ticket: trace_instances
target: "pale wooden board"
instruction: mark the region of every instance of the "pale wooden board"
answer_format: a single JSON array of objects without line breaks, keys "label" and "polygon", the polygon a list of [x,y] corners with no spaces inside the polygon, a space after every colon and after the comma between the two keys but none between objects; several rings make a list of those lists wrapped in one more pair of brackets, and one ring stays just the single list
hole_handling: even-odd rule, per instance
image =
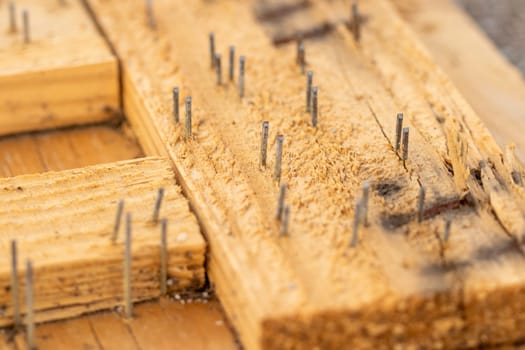
[{"label": "pale wooden board", "polygon": [[[213,299],[209,301],[184,304],[164,300],[140,304],[135,309],[136,317],[130,321],[125,319],[115,312],[104,312],[70,320],[50,323],[39,326],[36,331],[37,346],[39,350],[84,349],[160,350],[169,349],[222,350],[236,350],[237,346],[228,325],[224,321],[219,303]],[[26,347],[24,333],[16,335],[15,342],[0,342],[0,349],[22,349]],[[0,334],[0,338],[8,336]]]},{"label": "pale wooden board", "polygon": [[517,146],[517,154],[525,161],[525,140],[523,136],[525,129],[525,82],[521,73],[504,58],[494,45],[480,30],[472,20],[450,0],[401,0],[392,2],[399,10],[401,14],[430,52],[438,64],[442,67],[475,110],[502,147],[514,142]]},{"label": "pale wooden board", "polygon": [[125,130],[102,125],[43,132],[5,137],[0,140],[0,176],[4,177],[63,170],[141,157],[144,154],[134,138],[126,136]]},{"label": "pale wooden board", "polygon": [[[169,161],[162,158],[142,158],[132,160],[64,171],[4,178],[0,180],[3,196],[3,204],[0,214],[3,229],[0,235],[0,251],[3,256],[9,257],[10,241],[16,239],[18,244],[20,268],[18,273],[22,296],[24,290],[25,260],[32,259],[34,268],[35,313],[38,321],[63,318],[107,308],[122,304],[123,286],[123,257],[124,223],[116,243],[111,242],[117,204],[120,199],[126,200],[124,210],[132,214],[133,236],[132,253],[132,297],[134,301],[146,300],[159,296],[160,236],[160,225],[151,221],[158,188],[164,188],[165,192],[159,215],[168,219],[167,243],[168,261],[169,291],[193,291],[204,286],[205,244],[194,216],[190,213],[187,202],[176,185]],[[0,263],[0,285],[4,286],[0,294],[0,303],[7,308],[0,319],[0,325],[10,324],[13,316],[9,258]]]},{"label": "pale wooden board", "polygon": [[[117,61],[103,39],[80,1],[74,0],[61,1],[49,0],[25,0],[16,2],[17,32],[10,32],[8,1],[0,2],[0,15],[2,26],[0,30],[0,116],[0,135],[26,131],[97,122],[115,117],[119,107],[119,90]],[[25,8],[29,11],[31,40],[30,44],[25,44],[23,37],[22,12]]]},{"label": "pale wooden board", "polygon": [[[169,155],[175,164],[176,173],[201,222],[210,243],[210,279],[245,346],[250,349],[349,345],[373,348],[426,343],[444,346],[471,346],[519,336],[520,317],[513,326],[504,322],[522,306],[519,286],[525,284],[525,262],[513,240],[498,223],[499,218],[511,235],[518,236],[523,220],[522,190],[512,183],[507,161],[475,114],[431,60],[387,2],[376,0],[362,4],[367,19],[362,44],[356,46],[344,23],[348,2],[316,3],[305,12],[303,21],[314,22],[324,18],[336,24],[330,35],[306,42],[308,67],[316,71],[315,82],[320,88],[320,127],[314,131],[304,110],[304,79],[295,63],[295,45],[273,47],[266,28],[254,20],[252,3],[224,2],[219,3],[155,2],[154,15],[159,30],[148,29],[146,15],[138,4],[115,4],[94,0],[88,2],[123,61],[125,110],[147,154]],[[273,222],[278,188],[271,179],[273,162],[271,155],[268,169],[257,169],[261,120],[270,120],[270,155],[278,132],[285,133],[283,181],[289,183],[288,201],[292,208],[290,236],[278,238],[278,223]],[[216,88],[214,72],[209,69],[207,33],[214,30],[218,48],[225,58],[227,45],[236,44],[238,54],[247,54],[247,98],[239,100],[233,83]],[[360,182],[371,178],[375,184],[400,189],[383,197],[374,190],[370,207],[371,226],[362,232],[362,242],[357,250],[349,250],[354,201],[360,194]],[[181,87],[181,117],[184,121],[183,98],[191,94],[194,102],[194,140],[184,142],[183,125],[173,125],[171,93],[173,86]],[[411,149],[406,171],[391,149],[396,112],[406,111],[406,123],[411,126]],[[428,190],[427,212],[429,216],[445,211],[420,226],[413,222],[419,179]],[[450,214],[454,219],[454,241],[459,242],[447,249],[440,243],[444,220]],[[478,211],[456,198],[467,193],[477,202]],[[502,309],[496,298],[504,295],[514,300]],[[481,159],[489,159],[495,167],[478,168]],[[231,22],[243,31],[232,31]],[[404,50],[395,51],[396,43]]]}]

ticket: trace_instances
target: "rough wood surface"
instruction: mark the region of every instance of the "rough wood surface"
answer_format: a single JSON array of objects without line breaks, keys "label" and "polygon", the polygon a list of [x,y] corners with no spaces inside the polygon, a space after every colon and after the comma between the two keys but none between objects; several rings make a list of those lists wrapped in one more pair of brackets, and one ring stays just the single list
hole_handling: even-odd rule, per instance
[{"label": "rough wood surface", "polygon": [[[231,350],[237,349],[236,343],[228,326],[224,321],[219,303],[215,300],[204,303],[196,303],[184,304],[162,300],[160,302],[140,304],[135,308],[136,316],[133,320],[125,320],[116,312],[101,313],[82,317],[82,318],[46,324],[38,327],[36,331],[38,350],[87,349],[155,350],[160,349]],[[0,332],[0,349],[16,350],[26,348],[24,334],[19,334],[12,343],[2,342],[2,335]]]},{"label": "rough wood surface", "polygon": [[[225,308],[247,349],[329,347],[390,348],[395,346],[462,347],[512,340],[521,336],[525,260],[517,243],[523,232],[523,188],[514,181],[522,176],[520,165],[505,157],[481,122],[386,0],[363,1],[362,13],[367,19],[361,43],[356,45],[346,26],[349,2],[311,2],[294,21],[304,24],[327,21],[333,24],[331,31],[306,42],[307,62],[321,91],[319,128],[313,129],[304,110],[304,77],[295,65],[295,44],[274,46],[266,24],[256,21],[252,2],[225,1],[218,3],[155,1],[154,14],[158,30],[149,29],[140,4],[88,1],[123,62],[125,110],[147,154],[170,155],[179,179],[203,226],[210,245],[209,275]],[[270,120],[270,155],[277,132],[286,135],[282,181],[288,184],[287,202],[292,206],[289,236],[279,236],[279,226],[274,220],[278,186],[272,181],[272,159],[267,170],[258,168],[261,121]],[[234,83],[215,86],[215,72],[210,70],[207,33],[214,30],[218,49],[225,58],[227,45],[235,44],[239,54],[247,54],[246,98],[239,100]],[[372,179],[374,189],[370,199],[369,226],[361,229],[359,248],[349,248],[355,201],[360,195],[361,182]],[[184,141],[184,127],[173,123],[171,93],[173,86],[181,87],[181,96],[193,96],[193,139]],[[410,156],[406,169],[392,149],[395,114],[403,110],[406,124],[411,127]],[[420,183],[428,190],[422,225],[414,220]],[[449,244],[441,240],[445,218],[454,220]]]},{"label": "rough wood surface", "polygon": [[[32,175],[23,175],[0,180],[3,202],[0,212],[2,231],[0,238],[0,256],[9,257],[10,240],[17,239],[20,262],[31,259],[34,266],[35,313],[38,321],[65,318],[122,304],[123,284],[123,251],[124,223],[122,223],[117,242],[113,244],[111,239],[118,201],[125,199],[125,212],[132,213],[132,297],[134,301],[146,300],[159,296],[160,236],[160,225],[151,222],[158,189],[162,187],[165,193],[159,216],[168,218],[168,261],[169,291],[191,291],[202,287],[204,283],[204,268],[205,244],[194,216],[190,213],[187,202],[176,185],[169,161],[162,158],[143,158],[134,160],[63,171]],[[0,325],[11,324],[13,316],[9,258],[0,263],[0,304],[5,307],[0,319]],[[24,294],[24,264],[20,263],[19,275],[22,297]]]},{"label": "rough wood surface", "polygon": [[[9,27],[8,1],[0,3],[0,18],[3,18],[0,39],[0,135],[71,125],[91,123],[114,118],[119,108],[118,70],[116,60],[95,27],[91,19],[80,1],[29,0],[16,3],[17,32],[12,32]],[[30,43],[24,43],[22,16],[23,9],[29,12],[30,33],[31,39]]]},{"label": "rough wood surface", "polygon": [[502,148],[511,143],[515,143],[517,147],[517,154],[525,161],[525,140],[522,136],[525,129],[525,82],[521,73],[505,59],[490,40],[485,36],[471,19],[450,0],[402,0],[391,2],[397,6],[401,14],[430,52],[436,61],[450,77],[489,129]]}]

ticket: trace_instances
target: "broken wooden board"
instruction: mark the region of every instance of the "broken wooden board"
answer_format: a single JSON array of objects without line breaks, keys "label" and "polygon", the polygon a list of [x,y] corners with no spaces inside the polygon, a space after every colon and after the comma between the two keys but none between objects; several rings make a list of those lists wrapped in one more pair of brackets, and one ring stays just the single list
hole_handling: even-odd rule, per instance
[{"label": "broken wooden board", "polygon": [[[525,285],[525,260],[513,238],[497,221],[522,220],[521,194],[500,156],[501,151],[460,95],[421,49],[391,6],[383,0],[368,1],[362,10],[368,19],[361,44],[354,43],[337,1],[316,3],[304,12],[304,22],[330,21],[335,29],[306,42],[308,69],[313,69],[320,91],[318,128],[312,128],[305,110],[305,78],[295,64],[295,45],[273,46],[266,27],[255,19],[253,3],[228,1],[217,3],[155,1],[153,13],[157,29],[148,28],[146,15],[138,4],[114,4],[98,0],[90,0],[91,9],[123,62],[124,106],[131,123],[147,154],[168,155],[174,162],[177,177],[202,224],[210,245],[209,278],[247,349],[259,349],[331,347],[390,348],[397,346],[473,346],[517,338],[523,318],[509,325],[507,316],[521,307],[521,286]],[[285,135],[282,182],[288,184],[287,201],[292,210],[288,235],[279,236],[279,223],[274,220],[279,188],[272,178],[273,160],[266,169],[258,166],[261,121],[269,120],[271,152],[278,132]],[[247,54],[246,98],[239,99],[234,82],[215,86],[216,76],[210,65],[207,38],[209,31],[215,31],[216,46],[225,58],[227,45],[235,44],[238,54]],[[372,180],[368,227],[361,227],[359,248],[350,248],[355,201],[361,194],[361,183]],[[171,89],[179,86],[182,121],[184,96],[193,97],[193,137],[185,141],[183,124],[173,124]],[[405,168],[393,149],[395,114],[407,110],[405,123],[410,127],[410,156]],[[416,223],[416,206],[420,184],[428,190],[423,223]],[[517,213],[491,212],[500,195],[517,208]],[[442,238],[444,221],[449,216],[455,219],[449,248]],[[513,301],[502,314],[497,299],[508,295]],[[394,47],[398,41],[410,50],[396,53]],[[432,86],[424,85],[425,76],[431,78]],[[410,73],[399,77],[395,69]],[[480,166],[480,160],[491,162],[489,166]],[[231,22],[243,31],[232,31]],[[409,60],[416,69],[410,71]]]},{"label": "broken wooden board", "polygon": [[401,14],[430,52],[435,60],[444,70],[472,106],[502,147],[514,142],[517,147],[517,154],[525,161],[525,141],[522,135],[525,128],[525,82],[520,71],[508,62],[494,45],[462,10],[450,0],[402,0],[392,2],[398,9]]},{"label": "broken wooden board", "polygon": [[[9,7],[6,1],[0,7],[0,18],[4,19],[0,39],[0,127],[0,135],[72,125],[92,123],[117,117],[119,106],[119,89],[117,61],[97,29],[80,1],[29,0],[22,2],[16,2],[16,31],[11,30],[9,22]],[[30,42],[24,43],[22,10],[27,10],[29,14]]]},{"label": "broken wooden board", "polygon": [[[194,216],[190,213],[187,202],[176,185],[169,161],[162,158],[144,158],[58,172],[13,177],[0,180],[3,196],[3,203],[0,213],[0,222],[3,228],[0,238],[0,256],[10,257],[10,241],[16,239],[18,246],[20,268],[18,275],[21,286],[21,297],[24,293],[25,260],[33,260],[34,280],[35,315],[37,322],[65,318],[115,306],[122,304],[123,286],[123,258],[124,220],[120,226],[119,238],[113,244],[111,240],[119,199],[125,199],[124,211],[132,214],[132,300],[139,301],[158,297],[160,293],[160,225],[151,222],[158,188],[164,188],[165,193],[159,215],[168,219],[167,235],[169,291],[193,291],[204,286],[205,244]],[[7,325],[13,322],[13,301],[10,291],[10,259],[5,259],[0,266],[0,304],[5,306],[0,319],[0,325]]]},{"label": "broken wooden board", "polygon": [[[36,330],[36,340],[39,350],[86,349],[128,349],[132,350],[147,349],[171,349],[175,347],[182,349],[207,350],[234,350],[238,349],[229,327],[224,321],[218,301],[213,299],[208,301],[182,304],[176,301],[161,300],[157,302],[144,303],[136,306],[135,313],[136,317],[131,320],[124,319],[116,312],[104,312],[85,316],[81,318],[50,323],[39,326]],[[25,336],[21,333],[11,342],[2,342],[0,333],[0,349],[16,350],[26,348]]]}]

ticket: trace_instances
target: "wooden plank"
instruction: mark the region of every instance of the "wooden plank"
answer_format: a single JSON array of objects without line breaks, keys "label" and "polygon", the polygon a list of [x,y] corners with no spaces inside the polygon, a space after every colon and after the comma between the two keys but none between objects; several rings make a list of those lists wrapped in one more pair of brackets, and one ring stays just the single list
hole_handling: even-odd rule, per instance
[{"label": "wooden plank", "polygon": [[[88,2],[123,61],[125,109],[147,154],[168,154],[175,163],[177,175],[201,222],[210,243],[209,276],[246,348],[333,347],[352,346],[362,348],[408,346],[473,346],[517,338],[522,319],[511,325],[507,318],[522,304],[519,289],[525,282],[523,257],[513,239],[518,237],[523,218],[523,200],[498,147],[460,95],[428,57],[389,4],[381,0],[367,1],[362,10],[368,19],[362,44],[356,45],[341,18],[340,2],[318,2],[304,12],[303,21],[318,23],[320,16],[334,23],[334,30],[307,44],[309,68],[314,69],[322,96],[318,129],[311,128],[304,107],[304,78],[294,64],[295,45],[273,47],[266,35],[267,30],[254,20],[252,3],[197,3],[157,1],[153,10],[158,30],[151,30],[137,4],[116,5],[96,0]],[[287,203],[291,204],[292,214],[288,235],[280,238],[278,223],[273,223],[278,187],[272,180],[271,170],[257,167],[261,120],[269,120],[272,151],[276,133],[286,134],[282,181],[288,184]],[[206,36],[211,29],[225,43],[234,43],[239,51],[248,53],[246,98],[239,100],[233,83],[215,87],[215,74],[209,68]],[[359,249],[349,249],[355,203],[363,180],[373,180],[374,190],[370,199],[369,226],[363,230]],[[178,84],[182,96],[191,95],[194,101],[193,138],[185,141],[182,125],[173,125],[171,89]],[[410,158],[405,168],[391,147],[396,112],[406,110],[411,133]],[[459,243],[450,249],[441,241],[445,217],[453,216]],[[414,220],[420,182],[429,190],[423,225]],[[496,256],[484,254],[484,247],[511,246]],[[496,300],[504,295],[515,301],[503,310]],[[229,23],[235,23],[243,31],[232,31]]]},{"label": "wooden plank", "polygon": [[68,129],[5,137],[0,140],[0,176],[5,177],[50,171],[57,171],[135,158],[143,156],[141,148],[132,137],[125,136],[124,132],[120,129],[101,125]]},{"label": "wooden plank", "polygon": [[[194,216],[189,211],[187,201],[181,196],[180,189],[175,185],[170,164],[165,158],[144,158],[78,169],[33,175],[24,175],[0,180],[4,200],[0,215],[0,221],[3,228],[0,238],[0,250],[3,256],[9,256],[10,240],[17,239],[20,263],[32,258],[35,271],[35,305],[36,319],[40,321],[69,317],[122,304],[123,223],[117,241],[112,245],[111,238],[117,205],[121,198],[125,199],[125,211],[132,213],[133,235],[133,257],[132,296],[134,301],[150,299],[159,296],[160,226],[152,223],[151,219],[158,189],[162,187],[165,191],[159,217],[168,217],[168,274],[171,281],[169,291],[182,291],[199,289],[204,283],[204,263],[205,245]],[[0,267],[0,303],[6,306],[6,311],[0,318],[0,325],[11,324],[13,313],[10,286],[10,266],[6,259]],[[24,268],[20,268],[18,276],[23,282]]]},{"label": "wooden plank", "polygon": [[487,126],[502,148],[512,142],[517,145],[517,152],[521,159],[525,159],[525,141],[522,136],[525,125],[525,85],[522,74],[506,60],[490,40],[484,35],[473,21],[451,1],[447,0],[434,1],[430,0],[411,0],[407,1],[392,1],[401,14],[430,52],[432,56],[448,75]]},{"label": "wooden plank", "polygon": [[[165,300],[140,304],[135,308],[136,316],[133,320],[127,320],[123,318],[116,312],[103,312],[76,319],[49,323],[38,327],[36,333],[38,348],[43,350],[50,349],[56,350],[76,348],[103,349],[171,349],[175,347],[185,349],[205,350],[210,349],[233,350],[237,349],[234,339],[221,313],[220,304],[214,299],[204,302],[196,302],[185,304]],[[20,349],[26,347],[22,332],[16,339]]]},{"label": "wooden plank", "polygon": [[[0,135],[72,125],[91,123],[114,118],[119,108],[118,70],[116,60],[96,28],[80,1],[70,1],[66,3],[50,0],[28,0],[17,4],[16,12],[17,30],[12,33],[8,27],[0,38],[0,89],[3,93],[0,97]],[[31,42],[25,43],[23,37],[22,10],[27,10],[29,14]],[[5,26],[9,26],[9,8],[5,2],[0,8],[0,17],[6,19]]]}]

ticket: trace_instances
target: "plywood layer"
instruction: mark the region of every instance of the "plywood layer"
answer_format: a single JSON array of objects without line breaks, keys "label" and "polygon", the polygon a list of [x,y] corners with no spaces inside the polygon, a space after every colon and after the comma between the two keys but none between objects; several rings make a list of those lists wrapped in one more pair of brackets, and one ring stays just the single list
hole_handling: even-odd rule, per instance
[{"label": "plywood layer", "polygon": [[[123,62],[124,100],[126,112],[146,153],[168,155],[174,162],[176,173],[205,231],[210,245],[209,277],[247,349],[332,348],[384,348],[417,346],[431,348],[467,347],[518,339],[525,323],[522,313],[525,260],[518,243],[523,232],[522,168],[511,158],[506,158],[472,109],[436,65],[387,0],[368,0],[360,8],[366,19],[359,44],[347,29],[348,3],[315,1],[296,8],[301,12],[293,21],[300,31],[310,23],[331,23],[330,30],[306,40],[307,68],[313,70],[315,83],[319,88],[319,126],[314,129],[305,110],[305,78],[296,65],[295,44],[272,45],[274,32],[256,19],[254,3],[231,1],[213,2],[155,1],[153,13],[157,29],[151,29],[141,4],[89,0],[89,4]],[[209,31],[215,32],[217,50],[225,56],[230,44],[247,57],[245,98],[239,98],[235,83],[225,82],[219,87],[210,64],[207,39]],[[274,220],[279,188],[272,177],[276,134],[285,134],[282,181],[288,185],[286,203],[292,207],[288,235],[279,235],[279,223]],[[173,123],[172,87],[179,86],[182,96],[193,97],[193,138],[186,140],[183,125]],[[358,247],[350,248],[355,203],[364,181],[372,181],[367,227],[361,227]],[[410,157],[405,166],[393,149],[396,113],[405,111],[405,125],[410,127]],[[270,121],[270,159],[267,169],[258,166],[261,122]],[[421,185],[427,190],[422,223],[417,222],[417,200]],[[450,240],[444,243],[443,233],[446,218],[453,220]],[[178,108],[183,111],[183,98]]]},{"label": "plywood layer", "polygon": [[175,184],[169,160],[161,158],[143,158],[134,160],[58,172],[13,177],[0,180],[3,202],[0,212],[0,255],[7,258],[0,261],[0,302],[4,310],[0,317],[0,325],[10,324],[13,320],[13,299],[11,293],[10,264],[10,242],[15,239],[18,245],[19,263],[18,277],[21,284],[21,303],[24,290],[25,260],[31,258],[34,268],[35,318],[40,321],[69,317],[122,304],[123,280],[124,222],[120,225],[119,236],[114,244],[111,240],[119,199],[125,199],[124,211],[132,214],[132,300],[137,301],[154,298],[160,295],[160,225],[151,222],[158,188],[164,188],[165,193],[159,215],[168,219],[167,239],[169,291],[190,291],[203,287],[205,245],[194,216],[189,211],[188,205]]},{"label": "plywood layer", "polygon": [[[85,124],[115,118],[119,107],[118,69],[116,60],[95,27],[80,1],[27,0],[22,2],[15,1],[16,31],[11,31],[8,2],[1,3],[0,10],[2,25],[0,39],[0,135],[71,125]],[[24,27],[22,14],[25,9],[29,15],[29,42],[24,41]]]}]

